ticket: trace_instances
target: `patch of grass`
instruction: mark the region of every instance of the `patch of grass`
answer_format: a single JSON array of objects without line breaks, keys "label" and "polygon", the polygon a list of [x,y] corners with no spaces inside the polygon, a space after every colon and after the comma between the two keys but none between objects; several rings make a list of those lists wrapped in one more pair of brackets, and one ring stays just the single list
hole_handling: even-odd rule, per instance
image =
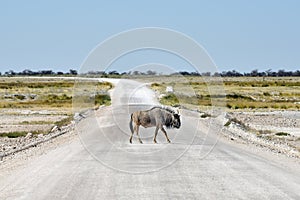
[{"label": "patch of grass", "polygon": [[207,113],[202,114],[200,117],[203,118],[211,117],[213,116]]},{"label": "patch of grass", "polygon": [[19,100],[23,100],[27,98],[26,97],[25,95],[24,95],[19,94],[15,95],[15,98]]},{"label": "patch of grass", "polygon": [[297,105],[294,104],[290,102],[266,102],[256,102],[238,101],[228,101],[226,105],[227,108],[234,109],[257,109],[255,108],[262,109],[270,108],[277,109],[282,109],[297,108]]},{"label": "patch of grass", "polygon": [[[272,81],[253,80],[246,80],[250,78],[246,77],[244,77],[239,79],[241,80],[235,81],[233,77],[231,80],[226,80],[225,79],[224,84],[228,86],[232,86],[251,87],[276,87],[295,86],[300,86],[300,81],[290,81],[288,80],[284,81],[280,81],[275,79],[275,81],[271,80]],[[236,79],[238,79],[237,77]]]},{"label": "patch of grass", "polygon": [[156,83],[153,83],[150,85],[151,89],[155,91],[164,92],[166,90],[166,86],[165,83],[160,83],[162,84],[158,83],[154,82]]},{"label": "patch of grass", "polygon": [[271,134],[273,132],[269,130],[260,130],[257,132],[261,135]]},{"label": "patch of grass", "polygon": [[[44,99],[41,99],[30,102],[28,103],[35,104],[43,104],[54,107],[60,107],[64,106],[61,104],[67,104],[71,106],[72,102],[72,96],[68,96],[67,94],[62,94],[58,95],[54,94],[49,94],[46,96],[42,98]],[[60,104],[61,106],[58,105]]]},{"label": "patch of grass", "polygon": [[111,99],[109,95],[105,94],[98,94],[96,95],[95,96],[95,106],[105,105],[107,106],[111,104]]},{"label": "patch of grass", "polygon": [[274,134],[277,136],[290,136],[290,134],[285,132],[279,132]]},{"label": "patch of grass", "polygon": [[[35,134],[45,134],[49,133],[51,125],[56,125],[60,127],[69,124],[73,119],[72,115],[73,111],[72,107],[74,102],[73,95],[77,94],[76,98],[83,99],[83,105],[88,105],[87,109],[92,109],[96,105],[109,105],[111,101],[107,91],[114,86],[108,82],[100,82],[97,80],[86,80],[82,81],[56,79],[54,80],[50,79],[44,80],[29,77],[23,78],[0,78],[0,109],[3,108],[16,110],[23,109],[35,111],[46,110],[52,111],[50,115],[56,115],[52,113],[65,116],[65,118],[59,121],[55,122],[55,120],[51,121],[42,121],[21,120],[15,123],[23,127],[27,125],[40,125],[47,124],[48,126],[42,129],[37,126],[33,127],[37,132],[29,131]],[[8,133],[0,133],[0,136],[11,137],[11,138],[23,136],[27,134],[26,128],[21,130]],[[83,93],[75,93],[81,88],[85,89]],[[27,115],[35,115],[33,112]],[[96,93],[101,93],[98,95],[93,95]],[[76,105],[73,107],[80,106],[82,105]],[[76,91],[74,91],[74,87],[76,87]],[[39,111],[36,115],[40,115]]]},{"label": "patch of grass", "polygon": [[17,81],[11,81],[9,82],[0,82],[0,89],[4,89],[23,88],[31,88],[31,89],[55,87],[59,88],[66,87],[73,87],[74,85],[74,81],[33,81],[35,82],[27,81],[21,81],[23,82]]},{"label": "patch of grass", "polygon": [[[73,90],[76,83],[76,87],[82,87],[87,91],[84,95],[88,97],[93,96],[93,93],[98,92],[105,93],[114,86],[110,82],[89,81],[83,81],[78,83],[73,80],[39,80],[25,79],[19,80],[12,78],[10,79],[0,79],[0,93],[6,94],[2,97],[2,99],[0,95],[0,108],[13,108],[42,109],[63,108],[69,109],[72,107],[73,99]],[[110,105],[109,101],[106,95],[99,95],[95,97],[96,105]]]},{"label": "patch of grass", "polygon": [[37,125],[50,124],[54,124],[54,122],[48,121],[23,121],[20,123],[18,124],[25,125]]},{"label": "patch of grass", "polygon": [[153,83],[152,82],[151,87],[161,87],[162,85],[158,83]]},{"label": "patch of grass", "polygon": [[179,100],[175,94],[171,93],[169,94],[168,94],[164,96],[160,99],[160,102],[165,105],[169,105],[172,106],[177,105],[179,104]]},{"label": "patch of grass", "polygon": [[[19,137],[26,136],[28,132],[24,131],[12,131],[14,132],[0,133],[0,137],[16,138]],[[45,134],[45,132],[41,131],[35,131],[31,132],[30,130],[31,133],[36,135],[39,134]]]},{"label": "patch of grass", "polygon": [[98,82],[97,84],[98,90],[100,88],[104,89],[103,88],[107,90],[114,88],[113,87],[112,83],[108,82]]},{"label": "patch of grass", "polygon": [[253,99],[247,96],[240,94],[235,93],[233,94],[227,94],[226,97],[228,99],[243,99],[252,101]]},{"label": "patch of grass", "polygon": [[160,99],[160,103],[166,105],[173,106],[177,105],[178,106],[188,105],[187,104],[198,106],[199,105],[206,106],[210,106],[212,105],[210,97],[199,95],[193,95],[193,96],[181,94],[168,93]]},{"label": "patch of grass", "polygon": [[232,121],[230,119],[223,125],[227,127],[231,124]]},{"label": "patch of grass", "polygon": [[202,81],[200,82],[201,81],[196,82],[190,81],[188,84],[192,86],[199,86],[199,85],[203,86],[204,85],[205,87],[206,83]]},{"label": "patch of grass", "polygon": [[59,127],[64,126],[70,124],[73,119],[73,115],[71,115],[61,120],[54,123],[55,125]]},{"label": "patch of grass", "polygon": [[23,131],[13,131],[15,132],[1,133],[0,134],[1,137],[15,138],[23,136],[27,136],[25,135],[29,132]]},{"label": "patch of grass", "polygon": [[46,96],[46,99],[49,101],[58,101],[56,100],[61,101],[67,101],[72,100],[72,96],[69,96],[65,94],[58,95],[54,94],[50,94]]},{"label": "patch of grass", "polygon": [[[299,109],[299,104],[293,102],[300,102],[300,78],[298,77],[287,78],[283,77],[270,77],[266,78],[254,77],[232,77],[230,78],[226,77],[222,78],[224,89],[227,95],[210,94],[212,93],[208,90],[216,84],[219,88],[223,85],[217,84],[216,79],[212,78],[205,80],[201,77],[186,77],[182,79],[178,78],[177,82],[173,82],[176,77],[168,76],[159,76],[151,79],[152,84],[151,88],[163,94],[165,91],[166,86],[172,85],[178,100],[179,100],[181,105],[200,106],[205,106],[203,107],[211,106],[213,101],[214,106],[218,106],[217,103],[221,101],[220,106],[226,105],[230,109]],[[186,96],[180,94],[180,93],[184,94],[188,90],[194,91],[196,97],[194,97],[190,94]],[[165,101],[165,99],[160,102],[162,103],[166,102],[168,105],[172,104]]]},{"label": "patch of grass", "polygon": [[270,96],[272,95],[268,92],[263,92],[263,95],[266,96]]}]

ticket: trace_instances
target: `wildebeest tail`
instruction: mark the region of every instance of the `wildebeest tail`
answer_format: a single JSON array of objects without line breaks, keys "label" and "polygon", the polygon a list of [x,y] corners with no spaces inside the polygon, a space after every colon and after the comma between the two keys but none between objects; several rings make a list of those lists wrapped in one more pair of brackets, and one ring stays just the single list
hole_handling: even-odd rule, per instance
[{"label": "wildebeest tail", "polygon": [[133,123],[132,125],[133,121],[132,123],[133,119],[133,113],[131,114],[131,118],[129,124],[129,126],[132,134],[134,132],[133,127]]}]

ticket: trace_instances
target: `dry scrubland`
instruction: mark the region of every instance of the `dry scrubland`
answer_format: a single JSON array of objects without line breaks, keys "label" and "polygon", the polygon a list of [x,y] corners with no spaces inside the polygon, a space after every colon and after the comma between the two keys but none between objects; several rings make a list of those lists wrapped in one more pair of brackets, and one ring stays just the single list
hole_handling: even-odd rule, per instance
[{"label": "dry scrubland", "polygon": [[[284,152],[292,156],[299,155],[300,149],[300,77],[236,77],[232,78],[196,77],[182,77],[184,76],[170,77],[167,76],[163,77],[152,77],[144,78],[142,81],[150,83],[150,87],[155,90],[159,99],[162,104],[181,107],[199,111],[203,113],[202,118],[213,116],[210,112],[212,107],[223,109],[226,113],[227,122],[224,124],[224,128],[230,132],[229,137],[234,140],[240,138],[249,142],[254,143],[274,149],[278,152]],[[169,86],[173,87],[173,92],[166,91]]]},{"label": "dry scrubland", "polygon": [[[184,77],[180,76],[176,77],[165,77],[151,77],[140,80],[146,82],[151,82],[151,88],[158,92],[160,95],[160,101],[165,104],[186,106],[191,108],[200,109],[210,105],[219,106],[224,106],[229,111],[242,109],[251,110],[300,110],[300,77],[236,77],[232,78],[224,77],[220,78],[208,77]],[[174,93],[166,93],[166,86],[172,86],[174,90]]]},{"label": "dry scrubland", "polygon": [[[88,81],[75,82],[74,80],[70,79],[57,78],[53,79],[10,77],[12,78],[0,78],[0,119],[0,136],[6,136],[10,138],[27,135],[30,131],[31,135],[45,134],[49,133],[54,127],[58,128],[68,124],[73,120],[73,113],[74,111],[72,107],[74,86],[82,87],[85,96],[80,96],[77,94],[76,98],[90,103],[91,101],[95,107],[105,104],[110,104],[110,98],[107,91],[112,88],[111,84],[106,82]],[[88,103],[86,108],[92,104]]]}]

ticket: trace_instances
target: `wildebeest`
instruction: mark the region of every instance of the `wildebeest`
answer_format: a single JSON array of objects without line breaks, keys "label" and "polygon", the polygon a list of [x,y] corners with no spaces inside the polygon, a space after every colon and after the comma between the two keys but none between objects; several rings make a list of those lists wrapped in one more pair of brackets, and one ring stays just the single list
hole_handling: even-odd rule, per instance
[{"label": "wildebeest", "polygon": [[[140,139],[139,132],[139,126],[142,126],[146,128],[151,127],[156,127],[155,131],[154,140],[153,138],[154,143],[157,143],[156,139],[158,132],[159,129],[163,132],[168,142],[170,143],[167,133],[164,128],[163,126],[165,126],[168,128],[175,128],[179,129],[181,125],[180,116],[178,111],[176,112],[170,108],[164,107],[155,106],[149,110],[143,111],[137,111],[131,114],[131,117],[129,125],[130,126],[131,134],[129,141],[131,144],[132,142],[132,138],[135,131],[137,135],[140,143],[142,143],[142,140]],[[133,128],[133,123],[135,124]]]}]

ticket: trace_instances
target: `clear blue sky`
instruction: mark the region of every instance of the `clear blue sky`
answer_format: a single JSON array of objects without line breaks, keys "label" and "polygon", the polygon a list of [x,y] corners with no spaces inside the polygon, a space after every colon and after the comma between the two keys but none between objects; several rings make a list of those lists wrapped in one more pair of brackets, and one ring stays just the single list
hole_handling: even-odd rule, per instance
[{"label": "clear blue sky", "polygon": [[248,1],[244,0],[170,1],[157,0],[145,1],[116,0],[106,1],[69,1],[53,0],[49,1],[17,0],[0,0],[0,71],[4,72],[10,69],[17,71],[25,69],[39,70],[44,69],[51,69],[55,71],[67,71],[71,68],[78,69],[81,64],[90,51],[99,43],[112,35],[129,29],[141,27],[160,27],[173,29],[192,37],[206,49],[217,65],[220,71],[234,69],[242,72],[249,71],[253,69],[266,70],[270,68],[274,70],[282,69],[289,70],[295,70],[300,69],[300,0],[256,0]]}]

